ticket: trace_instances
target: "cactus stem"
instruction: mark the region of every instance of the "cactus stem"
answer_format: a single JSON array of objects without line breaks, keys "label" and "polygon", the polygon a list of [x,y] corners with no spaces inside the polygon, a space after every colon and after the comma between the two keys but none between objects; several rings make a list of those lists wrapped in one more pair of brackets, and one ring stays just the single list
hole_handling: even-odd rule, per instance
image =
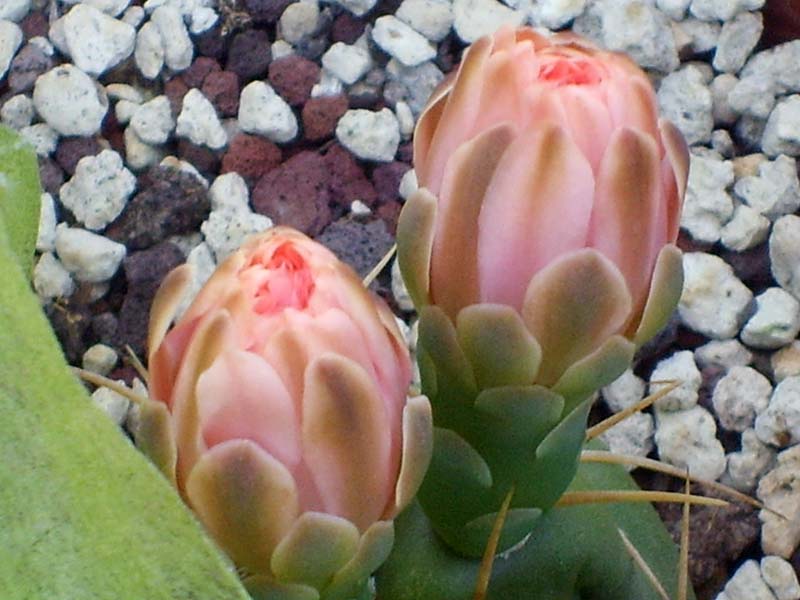
[{"label": "cactus stem", "polygon": [[131,346],[126,344],[125,347],[131,365],[145,384],[145,386],[149,388],[149,372],[134,351]]},{"label": "cactus stem", "polygon": [[141,396],[129,388],[125,385],[104,376],[76,367],[70,367],[73,373],[81,379],[99,387],[106,387],[123,396],[135,404],[139,405],[150,401],[147,397]]},{"label": "cactus stem", "polygon": [[628,538],[622,529],[618,528],[618,532],[624,545],[626,550],[638,567],[649,581],[653,588],[662,600],[670,600],[669,596],[655,574],[636,548]]},{"label": "cactus stem", "polygon": [[580,460],[585,463],[603,463],[635,466],[677,477],[688,477],[691,482],[698,483],[729,496],[733,499],[762,510],[766,510],[784,519],[788,518],[768,507],[756,499],[733,488],[717,482],[688,475],[682,469],[660,461],[637,456],[632,456],[617,454],[607,451],[584,450],[581,455]]},{"label": "cactus stem", "polygon": [[363,282],[364,287],[369,287],[385,267],[394,255],[397,249],[397,245],[393,244],[391,248],[387,252],[364,278],[362,282]]},{"label": "cactus stem", "polygon": [[674,380],[659,382],[667,385],[654,393],[649,395],[639,402],[619,412],[587,429],[586,436],[587,441],[597,437],[618,423],[632,415],[645,409],[651,405],[656,401],[669,393],[682,384],[682,382]]},{"label": "cactus stem", "polygon": [[598,490],[594,491],[579,491],[565,492],[554,506],[563,507],[587,504],[599,504],[633,502],[649,502],[682,503],[689,501],[693,504],[722,507],[730,505],[727,501],[715,498],[693,495],[687,496],[683,493],[653,491],[609,490]]},{"label": "cactus stem", "polygon": [[685,483],[683,511],[681,523],[681,537],[678,570],[678,600],[687,600],[688,592],[688,570],[689,548],[690,524],[690,509],[691,503],[690,480],[687,468],[685,475]]},{"label": "cactus stem", "polygon": [[484,600],[486,596],[498,545],[503,526],[505,522],[509,507],[514,494],[515,488],[512,486],[504,499],[496,518],[481,562],[473,600]]}]

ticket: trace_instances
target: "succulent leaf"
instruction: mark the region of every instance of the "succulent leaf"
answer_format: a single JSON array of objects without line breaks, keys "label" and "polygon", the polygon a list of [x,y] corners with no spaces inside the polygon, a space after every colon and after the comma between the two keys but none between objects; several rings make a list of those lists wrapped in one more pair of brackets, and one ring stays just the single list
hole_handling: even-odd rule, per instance
[{"label": "succulent leaf", "polygon": [[408,292],[415,306],[419,308],[429,303],[430,281],[430,264],[437,208],[435,198],[426,188],[419,188],[406,200],[398,220],[396,238],[398,250],[398,263]]},{"label": "succulent leaf", "polygon": [[665,326],[678,303],[683,289],[683,276],[682,253],[675,245],[667,245],[660,252],[656,262],[649,294],[647,299],[639,326],[634,337],[634,341],[639,347],[649,340]]},{"label": "succulent leaf", "polygon": [[194,467],[186,484],[187,495],[192,506],[214,537],[236,563],[254,573],[269,573],[271,555],[274,548],[288,531],[298,512],[297,491],[293,477],[281,463],[249,440],[232,440],[218,445],[205,452]]},{"label": "succulent leaf", "polygon": [[171,484],[176,485],[176,472],[177,452],[174,433],[168,409],[162,402],[146,401],[138,405],[135,409],[135,424],[131,427],[136,447],[161,471]]},{"label": "succulent leaf", "polygon": [[339,571],[335,575],[329,586],[324,590],[323,595],[324,600],[353,600],[364,586],[367,579],[389,556],[394,542],[394,527],[391,521],[378,521],[369,527],[361,537],[358,548],[352,559]]},{"label": "succulent leaf", "polygon": [[525,385],[535,382],[541,359],[541,348],[527,329],[521,317],[512,307],[496,304],[474,304],[463,309],[458,315],[456,325],[460,343],[472,366],[479,389],[513,385]]},{"label": "succulent leaf", "polygon": [[245,578],[243,582],[252,600],[320,600],[320,594],[315,588],[300,584],[291,584],[281,583],[276,581],[270,577],[262,575],[256,575]]},{"label": "succulent leaf", "polygon": [[271,566],[272,571],[281,581],[306,584],[321,590],[330,582],[336,572],[349,562],[356,553],[360,537],[357,528],[348,520],[328,514],[315,512],[306,512],[299,517],[287,534],[276,547],[272,555]]},{"label": "succulent leaf", "polygon": [[[520,542],[533,531],[537,521],[543,513],[542,509],[534,508],[518,508],[507,511],[497,548],[508,548]],[[463,531],[464,539],[461,545],[478,547],[485,545],[499,513],[495,512],[482,515],[466,524]]]},{"label": "succulent leaf", "polygon": [[424,478],[431,460],[433,449],[433,423],[431,407],[427,397],[423,396],[409,398],[403,412],[403,443],[401,459],[401,466],[395,490],[395,508],[398,513],[408,505],[415,495]]},{"label": "succulent leaf", "polygon": [[562,376],[569,366],[592,353],[606,340],[620,330],[627,320],[631,310],[631,297],[621,273],[611,261],[594,249],[583,249],[557,259],[535,275],[528,286],[521,314],[529,329],[542,348],[542,363],[537,380],[544,385],[552,385]]}]

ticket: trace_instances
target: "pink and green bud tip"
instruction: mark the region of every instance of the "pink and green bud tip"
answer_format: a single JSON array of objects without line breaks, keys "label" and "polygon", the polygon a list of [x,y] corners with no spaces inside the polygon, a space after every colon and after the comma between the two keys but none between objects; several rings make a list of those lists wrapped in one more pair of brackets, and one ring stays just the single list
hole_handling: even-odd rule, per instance
[{"label": "pink and green bud tip", "polygon": [[[517,486],[508,522],[515,523],[514,507],[548,509],[574,475],[590,395],[627,369],[637,348],[654,336],[666,323],[680,297],[683,276],[680,251],[675,247],[688,168],[688,149],[675,125],[658,117],[656,96],[646,74],[626,56],[598,49],[571,33],[543,35],[529,28],[504,28],[468,48],[457,71],[436,90],[418,121],[414,139],[414,162],[420,188],[407,202],[400,217],[397,239],[400,268],[420,315],[420,362],[424,389],[433,402],[439,448],[448,448],[447,459],[436,458],[420,499],[448,542],[467,553],[480,554],[480,543],[463,543],[465,529],[491,507],[495,512],[512,485]],[[464,507],[460,517],[442,513],[434,506],[445,496],[434,481],[449,472],[474,484],[472,505]],[[530,490],[519,480],[535,478],[547,493]],[[483,502],[473,499],[488,489]]]},{"label": "pink and green bud tip", "polygon": [[188,266],[179,267],[166,278],[153,304],[149,334],[150,402],[142,407],[136,440],[162,469],[210,533],[243,573],[255,598],[327,600],[355,598],[390,551],[393,540],[392,518],[413,498],[429,463],[432,444],[430,405],[424,396],[407,398],[412,362],[389,308],[365,289],[355,273],[325,248],[292,229],[276,228],[253,238],[221,264],[179,320],[169,328],[191,277]]}]

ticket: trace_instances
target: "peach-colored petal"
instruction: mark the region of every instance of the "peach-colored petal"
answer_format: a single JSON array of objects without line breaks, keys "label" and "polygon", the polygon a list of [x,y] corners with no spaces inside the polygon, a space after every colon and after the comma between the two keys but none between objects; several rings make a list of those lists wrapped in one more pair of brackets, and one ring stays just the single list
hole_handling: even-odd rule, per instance
[{"label": "peach-colored petal", "polygon": [[532,276],[555,258],[585,245],[594,192],[594,182],[591,167],[576,145],[562,128],[551,124],[542,124],[541,128],[530,128],[514,140],[503,155],[487,191],[480,216],[478,233],[480,289],[481,301],[505,304],[520,309],[529,282]]},{"label": "peach-colored petal", "polygon": [[[500,125],[487,131],[461,146],[450,160],[442,185],[430,268],[431,286],[431,299],[453,319],[463,307],[479,301],[479,284],[477,246],[478,242],[478,221],[485,194],[502,155],[512,141],[513,133],[508,126]],[[459,278],[452,277],[453,272],[459,272]]]},{"label": "peach-colored petal", "polygon": [[610,114],[606,104],[591,87],[579,86],[565,86],[558,89],[558,98],[563,105],[570,134],[589,162],[594,173],[597,174],[601,160],[612,131],[612,123]]},{"label": "peach-colored petal", "polygon": [[299,410],[274,368],[260,356],[243,350],[230,349],[223,352],[208,369],[201,374],[198,380],[196,393],[201,432],[205,443],[210,448],[231,439],[250,439],[279,460],[291,470],[300,460],[299,421]]},{"label": "peach-colored petal", "polygon": [[662,119],[659,123],[663,144],[665,148],[665,156],[662,168],[667,208],[667,238],[671,243],[676,241],[680,225],[680,215],[688,177],[689,167],[689,150],[684,138],[678,129],[669,121]]},{"label": "peach-colored petal", "polygon": [[312,361],[307,371],[303,407],[302,435],[305,460],[320,491],[326,512],[346,518],[363,531],[373,522],[379,519],[393,492],[392,487],[398,473],[390,471],[389,457],[391,451],[389,437],[385,435],[387,428],[387,416],[376,387],[362,367],[350,360],[333,354],[327,354]]},{"label": "peach-colored petal", "polygon": [[656,142],[639,131],[627,128],[617,129],[611,137],[597,177],[594,207],[589,230],[588,245],[597,249],[614,262],[625,277],[634,301],[635,311],[640,310],[644,303],[657,253],[666,242],[666,214],[662,200],[661,169]]}]

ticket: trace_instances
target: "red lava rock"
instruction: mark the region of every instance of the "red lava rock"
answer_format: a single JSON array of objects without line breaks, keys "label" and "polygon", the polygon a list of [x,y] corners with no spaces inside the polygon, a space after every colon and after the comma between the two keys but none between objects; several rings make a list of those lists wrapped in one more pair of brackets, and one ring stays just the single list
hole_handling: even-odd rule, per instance
[{"label": "red lava rock", "polygon": [[167,97],[170,103],[171,109],[174,116],[176,116],[181,112],[183,98],[190,89],[180,77],[174,77],[164,84],[164,93]]},{"label": "red lava rock", "polygon": [[407,142],[399,145],[398,150],[396,154],[396,158],[400,161],[408,163],[412,163],[413,157],[413,147],[412,142]]},{"label": "red lava rock", "polygon": [[332,136],[339,118],[348,110],[348,101],[346,95],[340,95],[311,98],[304,104],[301,115],[305,140],[318,141]]},{"label": "red lava rock", "polygon": [[263,78],[267,71],[271,58],[270,42],[266,32],[261,30],[249,30],[237,34],[233,39],[229,50],[225,70],[235,72],[244,82],[259,78]]},{"label": "red lava rock", "polygon": [[90,323],[91,317],[85,305],[81,306],[73,305],[68,301],[63,304],[53,303],[44,309],[67,359],[71,364],[80,364],[81,357],[86,348],[85,339]]},{"label": "red lava rock", "polygon": [[70,176],[74,174],[77,164],[81,158],[98,154],[102,149],[97,140],[93,137],[71,137],[69,138],[61,138],[55,153],[55,159],[65,172]]},{"label": "red lava rock", "polygon": [[204,146],[195,145],[188,140],[181,138],[178,142],[178,157],[190,163],[203,174],[207,174],[213,177],[218,171],[220,163],[220,154]]},{"label": "red lava rock", "polygon": [[275,168],[281,163],[282,155],[280,148],[268,140],[257,136],[242,133],[237,135],[232,141],[227,152],[223,157],[221,173],[236,172],[245,179],[249,187],[253,188],[260,178],[268,172]]},{"label": "red lava rock", "polygon": [[216,72],[221,70],[219,63],[211,57],[201,56],[194,60],[188,69],[182,72],[180,76],[189,88],[200,88],[207,76],[211,73]]},{"label": "red lava rock", "polygon": [[23,46],[11,62],[8,77],[8,84],[12,92],[19,93],[27,91],[32,89],[38,76],[50,69],[54,64],[53,59],[49,57],[37,46],[30,44]]},{"label": "red lava rock", "polygon": [[217,71],[209,74],[205,79],[202,86],[202,91],[204,95],[215,107],[222,117],[232,117],[237,115],[239,106],[240,89],[238,76],[233,71]]},{"label": "red lava rock", "polygon": [[372,181],[377,193],[378,202],[383,203],[397,200],[399,196],[399,183],[405,173],[412,168],[408,164],[397,161],[381,164],[374,168],[372,175]]},{"label": "red lava rock", "polygon": [[38,157],[39,172],[42,188],[53,196],[58,195],[60,187],[63,183],[65,178],[64,173],[59,165],[52,159],[48,157]]},{"label": "red lava rock", "polygon": [[392,235],[396,235],[397,222],[403,205],[397,200],[391,200],[393,201],[383,202],[374,213],[381,218]]},{"label": "red lava rock", "polygon": [[316,152],[302,151],[262,177],[253,191],[252,202],[254,210],[271,218],[276,225],[289,225],[311,236],[318,235],[331,220],[331,213],[329,205],[328,172],[325,159]]},{"label": "red lava rock", "polygon": [[354,44],[359,37],[363,34],[365,27],[364,21],[347,12],[342,12],[333,22],[331,30],[331,38],[333,43],[338,42],[342,42],[348,44]]},{"label": "red lava rock", "polygon": [[280,95],[292,106],[300,106],[310,98],[311,89],[318,82],[321,69],[316,63],[297,55],[290,55],[272,62],[269,67],[269,80],[276,92]]},{"label": "red lava rock", "polygon": [[185,261],[184,255],[177,246],[169,242],[163,242],[149,249],[132,253],[122,262],[128,285],[119,315],[116,336],[118,345],[129,344],[140,357],[145,353],[146,334],[150,308],[154,296],[161,282],[168,272]]},{"label": "red lava rock", "polygon": [[19,24],[26,40],[39,36],[46,38],[48,36],[49,26],[48,18],[41,12],[36,11],[34,12],[30,12]]},{"label": "red lava rock", "polygon": [[762,42],[768,47],[784,42],[800,38],[800,4],[795,0],[768,0],[763,8],[764,28]]},{"label": "red lava rock", "polygon": [[155,167],[139,180],[141,184],[149,183],[145,189],[137,194],[127,205],[121,214],[106,230],[106,237],[125,244],[129,251],[144,249],[152,246],[169,236],[197,231],[202,223],[207,217],[210,210],[210,202],[206,188],[195,176],[167,167]]},{"label": "red lava rock", "polygon": [[330,199],[334,202],[347,209],[354,200],[359,200],[368,206],[372,206],[377,200],[376,191],[365,175],[363,170],[348,151],[339,144],[333,144],[325,155],[325,167],[331,176],[329,185],[331,194]]},{"label": "red lava rock", "polygon": [[245,6],[255,24],[270,24],[275,23],[292,0],[245,0]]}]

